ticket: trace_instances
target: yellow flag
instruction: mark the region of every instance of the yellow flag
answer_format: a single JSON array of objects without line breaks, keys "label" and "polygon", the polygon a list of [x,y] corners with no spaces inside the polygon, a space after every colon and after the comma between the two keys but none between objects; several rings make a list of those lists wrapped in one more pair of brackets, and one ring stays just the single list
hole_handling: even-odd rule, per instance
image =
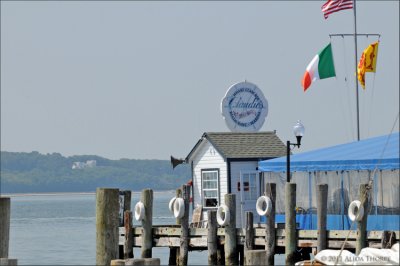
[{"label": "yellow flag", "polygon": [[358,78],[359,81],[363,88],[364,90],[365,88],[365,73],[368,72],[375,72],[376,70],[376,63],[377,59],[378,47],[379,42],[375,42],[367,47],[363,52],[360,59],[357,70]]}]

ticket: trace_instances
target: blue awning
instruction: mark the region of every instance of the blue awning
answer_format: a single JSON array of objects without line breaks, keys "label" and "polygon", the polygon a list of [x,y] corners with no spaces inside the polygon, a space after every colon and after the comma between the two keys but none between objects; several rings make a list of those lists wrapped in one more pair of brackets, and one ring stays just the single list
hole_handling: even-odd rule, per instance
[{"label": "blue awning", "polygon": [[[367,139],[350,143],[329,147],[307,152],[291,155],[290,162],[291,171],[305,171],[309,172],[316,171],[330,171],[353,170],[374,170],[375,168],[383,170],[392,169],[399,169],[399,132],[391,134]],[[259,171],[266,172],[286,172],[286,156],[269,160],[260,161],[258,167]]]}]

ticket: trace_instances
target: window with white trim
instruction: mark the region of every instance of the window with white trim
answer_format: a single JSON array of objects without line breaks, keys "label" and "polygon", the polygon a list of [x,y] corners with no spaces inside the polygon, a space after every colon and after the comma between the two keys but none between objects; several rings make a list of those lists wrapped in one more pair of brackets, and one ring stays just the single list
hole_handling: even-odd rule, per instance
[{"label": "window with white trim", "polygon": [[219,171],[217,170],[202,170],[201,177],[202,175],[202,187],[203,203],[203,207],[210,208],[217,207],[219,204]]},{"label": "window with white trim", "polygon": [[244,200],[257,200],[258,196],[257,191],[257,186],[256,182],[257,178],[257,173],[255,172],[251,172],[247,173],[242,173],[243,187]]}]

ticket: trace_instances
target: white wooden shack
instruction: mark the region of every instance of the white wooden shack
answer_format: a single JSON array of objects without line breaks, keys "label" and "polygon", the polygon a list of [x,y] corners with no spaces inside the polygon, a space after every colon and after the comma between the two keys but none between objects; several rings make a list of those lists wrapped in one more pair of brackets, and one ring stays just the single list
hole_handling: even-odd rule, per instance
[{"label": "white wooden shack", "polygon": [[259,161],[284,156],[286,153],[286,147],[276,134],[276,132],[272,131],[268,132],[243,133],[227,132],[205,132],[187,156],[185,161],[191,165],[193,192],[193,206],[201,205],[203,209],[203,220],[207,220],[207,211],[211,209],[217,209],[219,205],[224,203],[224,196],[227,192],[236,194],[236,214],[237,227],[241,227],[244,223],[245,211],[252,211],[254,215],[254,222],[257,223],[260,219],[255,210],[256,200],[264,190],[264,181],[257,168]]}]

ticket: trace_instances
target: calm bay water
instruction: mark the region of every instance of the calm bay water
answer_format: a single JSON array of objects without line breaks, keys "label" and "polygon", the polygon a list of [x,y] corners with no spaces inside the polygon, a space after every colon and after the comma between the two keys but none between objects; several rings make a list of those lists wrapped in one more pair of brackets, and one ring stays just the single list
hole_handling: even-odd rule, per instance
[{"label": "calm bay water", "polygon": [[[95,265],[96,230],[95,209],[95,193],[89,194],[43,194],[21,195],[8,195],[11,199],[11,213],[10,246],[9,258],[18,258],[18,265]],[[155,225],[168,224],[175,224],[175,219],[168,209],[168,202],[176,193],[172,192],[155,192],[153,217]],[[196,252],[189,252],[189,265],[207,264],[207,252]],[[169,248],[153,248],[153,257],[158,257],[164,265],[168,264]],[[140,193],[132,193],[132,207],[140,198]],[[134,248],[135,257],[140,257],[140,248]],[[138,225],[138,221],[134,221],[134,225]]]},{"label": "calm bay water", "polygon": [[[95,193],[88,193],[82,194],[69,193],[65,194],[25,194],[3,195],[11,198],[11,213],[10,246],[9,257],[18,259],[18,265],[95,265],[96,241]],[[175,191],[166,191],[164,192],[154,192],[154,200],[153,221],[154,225],[162,225],[175,224],[176,220],[168,210],[168,201],[175,195]],[[189,253],[188,260],[188,265],[207,265],[207,251],[194,251]],[[169,248],[153,248],[153,258],[160,258],[162,266],[168,264]],[[275,255],[275,261],[276,265],[284,265],[284,255]],[[140,198],[140,193],[132,193],[132,208]],[[140,248],[134,248],[135,259],[140,257]],[[140,225],[135,219],[133,225]]]}]

